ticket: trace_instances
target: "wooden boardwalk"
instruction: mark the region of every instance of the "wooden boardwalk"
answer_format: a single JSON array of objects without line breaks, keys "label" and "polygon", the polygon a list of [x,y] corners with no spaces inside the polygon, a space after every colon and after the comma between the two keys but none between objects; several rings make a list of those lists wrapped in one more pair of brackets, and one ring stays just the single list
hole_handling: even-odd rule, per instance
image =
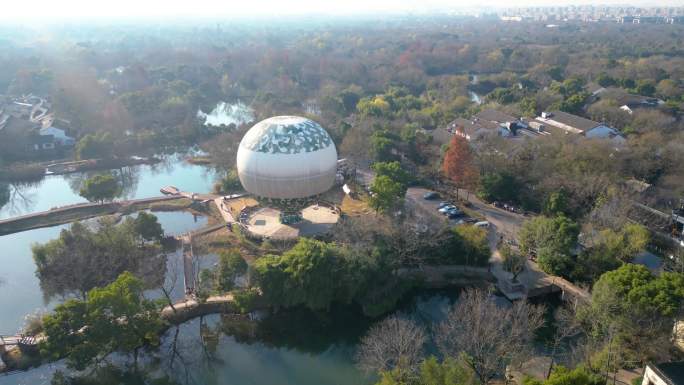
[{"label": "wooden boardwalk", "polygon": [[198,284],[197,280],[198,276],[198,268],[196,259],[193,250],[193,237],[199,236],[213,232],[225,227],[226,225],[222,223],[211,225],[189,233],[184,234],[178,238],[182,243],[183,257],[184,279],[185,296],[188,298],[194,298],[196,294],[196,288]]},{"label": "wooden boardwalk", "polygon": [[194,256],[192,244],[192,234],[186,234],[181,237],[183,253],[184,279],[185,296],[189,297],[193,297],[195,295],[196,279],[195,271],[194,266]]}]

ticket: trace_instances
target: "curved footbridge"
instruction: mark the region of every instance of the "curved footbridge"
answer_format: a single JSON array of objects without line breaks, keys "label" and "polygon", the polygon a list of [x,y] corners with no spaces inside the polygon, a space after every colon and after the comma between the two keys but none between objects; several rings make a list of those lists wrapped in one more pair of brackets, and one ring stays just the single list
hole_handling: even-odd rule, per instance
[{"label": "curved footbridge", "polygon": [[119,212],[123,212],[146,209],[153,203],[168,201],[178,199],[177,195],[157,197],[102,203],[85,203],[55,208],[45,211],[0,220],[0,235],[4,235],[38,228],[47,227],[78,221],[100,216],[111,215]]}]

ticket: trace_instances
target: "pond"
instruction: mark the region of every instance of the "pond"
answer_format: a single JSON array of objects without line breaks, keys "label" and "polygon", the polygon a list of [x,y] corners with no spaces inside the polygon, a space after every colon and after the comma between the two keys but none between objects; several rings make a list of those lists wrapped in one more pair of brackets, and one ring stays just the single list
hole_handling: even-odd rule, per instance
[{"label": "pond", "polygon": [[205,126],[212,126],[216,127],[233,125],[238,126],[254,121],[254,110],[250,107],[239,101],[235,102],[237,103],[231,104],[224,102],[219,102],[212,111],[208,113],[198,110],[197,114],[198,118],[203,119]]},{"label": "pond", "polygon": [[[163,157],[162,162],[151,165],[140,165],[111,170],[119,176],[123,185],[123,199],[132,199],[153,197],[162,195],[159,190],[164,186],[173,185],[184,191],[202,193],[207,193],[211,191],[218,176],[213,169],[206,166],[191,164],[185,161],[186,154],[176,154]],[[37,182],[31,183],[9,185],[9,199],[0,209],[0,219],[42,211],[56,207],[86,202],[79,194],[81,183],[88,177],[96,172],[48,176]]]},{"label": "pond", "polygon": [[[58,226],[27,231],[8,235],[0,236],[0,267],[0,310],[0,334],[14,334],[24,325],[24,317],[28,314],[49,310],[62,301],[56,298],[46,301],[39,280],[35,274],[36,267],[32,256],[31,245],[35,243],[44,243],[58,237],[61,230],[71,226],[66,224]],[[154,212],[167,235],[176,235],[206,226],[207,221],[206,217],[196,216],[187,212]],[[167,271],[182,275],[182,270],[176,267],[180,265],[181,252],[177,252],[168,254],[167,265]],[[174,288],[174,296],[183,294],[182,283],[182,278],[179,278],[181,289]],[[208,263],[212,262],[212,258],[206,258]],[[172,275],[168,274],[166,278],[170,280]]]},{"label": "pond", "polygon": [[[354,385],[373,384],[375,379],[360,372],[354,365],[354,356],[358,342],[375,321],[364,317],[355,306],[336,306],[326,313],[316,313],[304,310],[282,311],[257,322],[235,320],[228,316],[214,315],[196,319],[168,330],[163,339],[161,348],[144,358],[145,368],[155,374],[166,374],[181,383],[203,384],[268,385]],[[449,306],[457,299],[459,288],[442,290],[420,290],[407,298],[398,306],[400,311],[428,325],[443,319]],[[63,365],[54,364],[0,378],[0,385],[17,384],[49,384],[52,372]]]}]

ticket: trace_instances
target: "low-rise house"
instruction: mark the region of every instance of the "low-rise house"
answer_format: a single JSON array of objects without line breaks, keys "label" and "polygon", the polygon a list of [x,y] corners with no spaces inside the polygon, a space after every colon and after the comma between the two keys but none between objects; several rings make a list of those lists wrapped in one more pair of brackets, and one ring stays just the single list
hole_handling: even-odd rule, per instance
[{"label": "low-rise house", "polygon": [[530,129],[526,120],[516,118],[506,113],[492,109],[488,109],[482,111],[475,115],[470,119],[458,118],[449,123],[445,129],[437,129],[433,134],[433,139],[437,142],[442,144],[446,143],[450,140],[452,135],[458,135],[463,137],[470,141],[475,141],[489,135],[493,135],[513,139],[538,136],[540,132]]},{"label": "low-rise house", "polygon": [[57,144],[54,136],[50,135],[45,135],[41,134],[35,135],[29,135],[29,146],[31,150],[38,152],[52,152],[56,150],[58,145]]},{"label": "low-rise house", "polygon": [[535,118],[539,123],[543,124],[545,129],[549,126],[556,128],[567,134],[571,134],[582,135],[588,138],[602,138],[611,139],[618,138],[625,140],[616,129],[601,123],[575,115],[560,111],[553,111],[551,112],[542,112],[542,116]]},{"label": "low-rise house", "polygon": [[645,366],[642,385],[684,385],[684,362],[680,361],[678,362],[673,362],[658,364],[654,364],[650,363]]},{"label": "low-rise house", "polygon": [[458,135],[463,137],[470,141],[479,139],[488,134],[495,133],[500,134],[502,130],[499,124],[475,119],[470,120],[462,118],[457,118],[447,126],[447,131],[453,135]]},{"label": "low-rise house", "polygon": [[68,122],[58,119],[45,119],[42,124],[42,128],[38,131],[41,136],[52,136],[56,144],[62,146],[73,146],[75,143],[75,139],[65,134],[68,127]]},{"label": "low-rise house", "polygon": [[631,94],[624,94],[624,95],[617,97],[616,101],[622,110],[626,111],[631,114],[637,109],[642,108],[658,108],[666,102],[657,98]]},{"label": "low-rise house", "polygon": [[[34,153],[43,156],[51,156],[59,153],[61,147],[73,146],[74,139],[62,134],[63,130],[50,126],[45,130],[41,128],[40,124],[24,119],[9,115],[0,131],[0,153],[12,159],[26,159],[32,157]],[[58,138],[51,133],[54,132],[62,137]]]}]

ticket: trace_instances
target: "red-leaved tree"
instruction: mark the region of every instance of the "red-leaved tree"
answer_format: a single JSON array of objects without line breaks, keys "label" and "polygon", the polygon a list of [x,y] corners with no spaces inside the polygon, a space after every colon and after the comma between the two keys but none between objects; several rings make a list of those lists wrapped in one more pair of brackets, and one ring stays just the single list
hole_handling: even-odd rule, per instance
[{"label": "red-leaved tree", "polygon": [[458,195],[458,188],[463,188],[469,190],[474,189],[477,185],[479,178],[479,174],[474,163],[473,153],[466,138],[459,135],[453,135],[443,161],[443,171],[445,175],[457,188],[457,197]]}]

